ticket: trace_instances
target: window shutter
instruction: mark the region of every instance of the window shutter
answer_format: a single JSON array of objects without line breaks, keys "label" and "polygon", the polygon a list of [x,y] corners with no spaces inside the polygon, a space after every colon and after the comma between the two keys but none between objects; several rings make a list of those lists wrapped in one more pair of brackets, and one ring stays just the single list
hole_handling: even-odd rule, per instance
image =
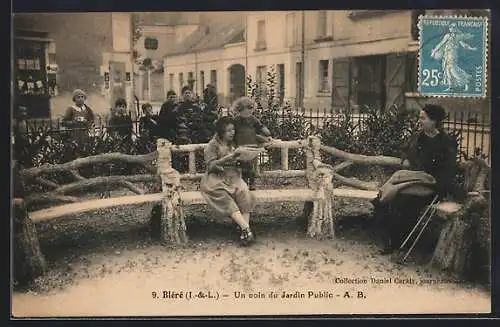
[{"label": "window shutter", "polygon": [[334,110],[341,110],[349,107],[350,90],[351,80],[351,62],[349,58],[344,58],[340,59],[333,60],[332,84],[331,101],[331,108]]},{"label": "window shutter", "polygon": [[389,54],[386,58],[386,106],[389,107],[394,104],[400,107],[404,105],[405,100],[404,94],[407,88],[407,84],[406,73],[407,69],[406,65],[407,61],[407,54]]}]

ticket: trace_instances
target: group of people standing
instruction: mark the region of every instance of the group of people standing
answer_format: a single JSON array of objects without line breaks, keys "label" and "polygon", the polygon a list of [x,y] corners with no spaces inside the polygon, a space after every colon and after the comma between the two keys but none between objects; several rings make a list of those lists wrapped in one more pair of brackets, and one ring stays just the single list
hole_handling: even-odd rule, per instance
[{"label": "group of people standing", "polygon": [[197,101],[193,91],[189,86],[184,86],[181,91],[180,102],[177,95],[173,90],[167,91],[167,99],[162,105],[157,116],[153,114],[152,106],[148,103],[142,105],[142,111],[144,116],[140,118],[140,135],[146,135],[152,139],[159,138],[167,139],[175,144],[202,143],[206,143],[214,133],[215,129],[215,121],[218,116],[218,111],[217,94],[214,87],[209,84],[205,90],[202,101]]},{"label": "group of people standing", "polygon": [[[69,130],[74,141],[76,141],[80,146],[85,144],[85,140],[89,137],[89,132],[95,124],[95,115],[91,107],[86,103],[87,95],[82,89],[77,89],[73,91],[72,101],[75,103],[67,108],[62,120],[62,126]],[[128,109],[126,99],[120,98],[115,101],[114,107],[111,110],[111,117],[108,123],[107,129],[107,133],[114,138],[126,139],[131,139],[133,131],[133,123]]]}]

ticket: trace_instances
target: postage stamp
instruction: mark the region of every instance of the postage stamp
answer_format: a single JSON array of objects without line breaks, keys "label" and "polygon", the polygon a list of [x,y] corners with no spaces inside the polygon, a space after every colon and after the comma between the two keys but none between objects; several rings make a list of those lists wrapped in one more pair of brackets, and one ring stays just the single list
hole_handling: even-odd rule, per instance
[{"label": "postage stamp", "polygon": [[487,87],[488,21],[486,17],[461,17],[439,16],[424,16],[419,16],[419,50],[418,89],[420,94],[424,96],[473,97],[486,97]]}]

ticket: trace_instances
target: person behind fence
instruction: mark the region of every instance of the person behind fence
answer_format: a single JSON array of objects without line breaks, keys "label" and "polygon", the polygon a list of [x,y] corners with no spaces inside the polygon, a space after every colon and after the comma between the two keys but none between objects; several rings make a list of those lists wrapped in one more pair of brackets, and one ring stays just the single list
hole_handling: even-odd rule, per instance
[{"label": "person behind fence", "polygon": [[212,84],[207,84],[207,86],[203,92],[203,100],[200,105],[202,110],[203,120],[203,124],[204,128],[200,130],[199,140],[203,143],[208,142],[215,132],[215,122],[219,115],[219,108],[216,89]]},{"label": "person behind fence", "polygon": [[206,172],[201,180],[200,189],[202,194],[210,208],[220,215],[231,217],[241,230],[240,240],[243,245],[248,245],[254,241],[255,237],[250,227],[250,213],[253,208],[255,201],[253,194],[249,190],[247,184],[241,179],[241,170],[237,164],[237,159],[240,153],[235,148],[233,140],[235,132],[233,122],[230,117],[221,117],[216,123],[216,134],[210,141],[204,151],[206,167]]},{"label": "person behind fence", "polygon": [[158,116],[154,115],[152,106],[149,102],[142,105],[142,109],[144,116],[141,117],[139,123],[140,132],[141,136],[145,138],[150,142],[154,143],[159,131],[158,130],[159,125],[158,122]]},{"label": "person behind fence", "polygon": [[127,103],[125,99],[120,98],[115,101],[115,106],[112,111],[112,116],[109,122],[108,127],[108,133],[111,137],[120,139],[125,140],[131,140],[133,129],[133,123],[127,109]]},{"label": "person behind fence", "polygon": [[194,131],[203,128],[203,126],[198,126],[197,122],[201,120],[200,113],[201,115],[201,110],[195,102],[193,91],[190,86],[184,86],[182,89],[182,101],[177,106],[175,110],[176,118],[176,131],[175,144],[201,143],[196,138],[192,139],[195,135]]},{"label": "person behind fence", "polygon": [[17,117],[13,120],[12,135],[12,139],[13,151],[16,155],[17,161],[21,167],[25,167],[25,166],[30,164],[31,157],[29,152],[30,144],[29,137],[29,133],[27,125],[26,120],[28,116],[27,112],[27,108],[24,106],[19,106],[18,108]]},{"label": "person behind fence", "polygon": [[[267,127],[263,125],[259,119],[255,117],[252,113],[254,107],[254,103],[249,97],[241,97],[234,102],[233,106],[233,110],[235,113],[234,123],[235,129],[235,144],[238,146],[258,146],[264,143],[272,140],[270,132]],[[240,163],[242,170],[243,179],[248,183],[250,190],[255,190],[255,179],[257,176],[257,162],[259,159],[257,156],[254,160]]]},{"label": "person behind fence", "polygon": [[446,198],[454,192],[454,179],[456,172],[456,165],[457,145],[443,129],[443,121],[447,115],[444,108],[438,105],[427,104],[421,111],[419,121],[421,129],[410,141],[404,149],[402,157],[402,165],[409,170],[400,170],[393,174],[389,180],[381,187],[378,197],[373,201],[376,216],[380,218],[385,229],[383,254],[388,254],[399,248],[407,234],[417,221],[424,208],[432,202],[437,196],[437,200]]},{"label": "person behind fence", "polygon": [[167,99],[162,105],[158,116],[159,130],[159,136],[173,142],[175,137],[177,127],[176,122],[177,119],[175,114],[176,110],[177,102],[177,94],[172,90],[167,91]]},{"label": "person behind fence", "polygon": [[77,89],[73,91],[72,100],[74,103],[72,106],[68,107],[66,111],[62,120],[62,125],[68,129],[72,130],[72,134],[76,141],[80,141],[79,144],[84,144],[85,139],[89,134],[89,130],[92,126],[94,122],[95,117],[93,111],[85,102],[87,100],[87,96],[85,92],[81,89]]}]

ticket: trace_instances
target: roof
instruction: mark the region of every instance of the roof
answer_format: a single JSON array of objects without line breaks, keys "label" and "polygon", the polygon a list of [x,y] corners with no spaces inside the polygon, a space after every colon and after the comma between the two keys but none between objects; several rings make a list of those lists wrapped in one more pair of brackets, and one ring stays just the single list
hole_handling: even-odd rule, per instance
[{"label": "roof", "polygon": [[221,48],[228,44],[243,42],[244,38],[245,25],[243,16],[237,15],[233,15],[236,17],[226,17],[217,19],[209,20],[202,25],[189,35],[186,38],[182,43],[178,44],[166,53],[166,56],[176,55],[189,53],[197,51],[201,51]]},{"label": "roof", "polygon": [[199,13],[187,12],[139,12],[133,14],[145,25],[153,25],[168,26],[189,25],[198,24],[200,20],[200,17]]}]

